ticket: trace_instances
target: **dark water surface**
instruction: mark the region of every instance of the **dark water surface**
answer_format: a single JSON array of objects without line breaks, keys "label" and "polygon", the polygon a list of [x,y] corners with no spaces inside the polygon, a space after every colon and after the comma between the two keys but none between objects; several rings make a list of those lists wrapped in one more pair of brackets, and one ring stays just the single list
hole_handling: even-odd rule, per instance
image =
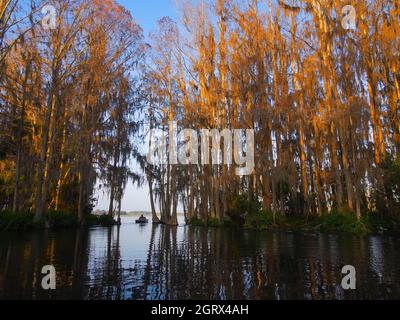
[{"label": "dark water surface", "polygon": [[[209,229],[180,226],[176,228],[149,225],[141,226],[134,224],[134,218],[125,218],[121,227],[105,228],[96,228],[88,230],[60,230],[56,232],[0,233],[0,299],[245,299],[400,299],[400,260],[399,239],[379,236],[361,237],[342,235],[328,235],[280,232],[257,232],[221,228]],[[341,288],[341,268],[345,265],[354,265],[357,271],[357,290],[345,291]],[[53,291],[41,290],[41,270],[44,265],[54,265],[57,272],[57,289]]]}]

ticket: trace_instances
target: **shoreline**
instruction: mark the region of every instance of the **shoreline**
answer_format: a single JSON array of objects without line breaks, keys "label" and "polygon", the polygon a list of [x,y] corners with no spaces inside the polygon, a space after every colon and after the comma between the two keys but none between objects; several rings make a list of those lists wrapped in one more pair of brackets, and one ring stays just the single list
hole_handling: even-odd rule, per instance
[{"label": "shoreline", "polygon": [[38,230],[55,230],[69,228],[91,227],[96,226],[102,226],[106,227],[116,225],[119,223],[112,217],[106,216],[98,216],[91,214],[87,215],[83,224],[81,226],[76,215],[70,213],[51,211],[47,213],[47,214],[45,219],[39,222],[34,222],[34,212],[19,212],[15,213],[11,212],[0,212],[0,232],[4,231],[19,232]]},{"label": "shoreline", "polygon": [[[398,220],[379,220],[372,222],[366,218],[361,221],[354,221],[349,217],[342,214],[333,214],[311,219],[307,222],[297,219],[287,219],[280,221],[273,222],[269,221],[256,222],[252,221],[247,221],[242,224],[233,221],[229,218],[225,218],[221,221],[214,219],[209,219],[206,223],[198,219],[194,219],[188,223],[184,223],[183,226],[194,227],[199,227],[208,229],[213,228],[228,228],[240,230],[304,233],[310,232],[324,234],[344,234],[356,236],[369,236],[373,235],[382,236],[400,236],[400,232],[398,228]],[[102,216],[91,214],[87,216],[83,225],[79,225],[76,215],[59,212],[49,212],[47,218],[48,227],[45,227],[45,222],[33,223],[33,213],[29,212],[25,213],[0,212],[0,232],[23,232],[39,230],[49,230],[56,231],[61,229],[74,228],[107,227],[118,225],[118,222],[114,218],[107,216]],[[121,218],[134,218],[137,216],[133,214],[131,215],[122,215]],[[150,220],[148,224],[153,224]]]}]

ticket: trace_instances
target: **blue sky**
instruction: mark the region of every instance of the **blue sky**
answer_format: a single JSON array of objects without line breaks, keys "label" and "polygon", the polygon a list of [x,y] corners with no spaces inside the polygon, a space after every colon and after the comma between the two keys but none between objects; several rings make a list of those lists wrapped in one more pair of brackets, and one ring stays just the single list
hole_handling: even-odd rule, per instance
[{"label": "blue sky", "polygon": [[[144,34],[146,38],[151,31],[155,29],[157,21],[161,18],[167,16],[171,17],[176,22],[178,15],[176,8],[176,0],[118,0],[116,1],[131,11],[134,19],[143,29]],[[139,211],[141,210],[150,211],[150,205],[147,185],[141,188],[134,187],[131,183],[128,183],[123,201],[122,202],[122,210],[129,211]],[[98,202],[96,209],[107,210],[109,205],[108,195],[102,191],[97,192]]]},{"label": "blue sky", "polygon": [[178,16],[176,8],[176,0],[117,0],[118,4],[119,3],[131,11],[133,17],[138,24],[141,25],[144,31],[144,35],[147,37],[150,31],[155,29],[157,20],[163,17],[168,16],[176,21]]}]

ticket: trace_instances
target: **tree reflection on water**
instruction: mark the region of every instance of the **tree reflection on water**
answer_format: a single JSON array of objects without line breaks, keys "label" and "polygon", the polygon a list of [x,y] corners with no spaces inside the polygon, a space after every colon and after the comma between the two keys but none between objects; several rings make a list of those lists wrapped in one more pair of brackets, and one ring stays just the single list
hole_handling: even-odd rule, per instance
[{"label": "tree reflection on water", "polygon": [[[140,226],[127,222],[120,226],[82,230],[64,230],[53,233],[45,231],[26,234],[0,234],[0,299],[133,299],[148,300],[179,299],[391,299],[400,298],[400,254],[394,238],[372,237],[357,237],[340,235],[300,234],[281,232],[248,232],[225,228],[168,227],[160,225]],[[57,273],[57,289],[53,291],[41,290],[41,267],[48,264],[55,265]],[[355,265],[357,272],[357,290],[344,291],[340,286],[342,277],[341,268],[347,264]]]}]

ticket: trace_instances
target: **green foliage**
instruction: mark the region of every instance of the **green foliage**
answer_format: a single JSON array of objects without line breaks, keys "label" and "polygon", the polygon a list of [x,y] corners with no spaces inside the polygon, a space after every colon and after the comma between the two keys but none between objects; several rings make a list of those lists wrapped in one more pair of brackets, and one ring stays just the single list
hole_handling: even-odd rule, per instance
[{"label": "green foliage", "polygon": [[256,200],[257,199],[250,200],[248,196],[243,195],[239,195],[233,200],[232,207],[230,211],[230,215],[235,224],[243,225],[245,228],[258,229],[269,229],[275,227],[279,225],[283,226],[285,224],[286,220],[284,216],[280,214],[273,214],[272,212],[262,209],[262,205],[260,201]]},{"label": "green foliage", "polygon": [[229,217],[225,217],[221,220],[216,219],[218,218],[210,218],[207,222],[207,226],[212,227],[223,227],[230,226],[232,225],[232,221]]},{"label": "green foliage", "polygon": [[285,216],[278,213],[274,215],[272,212],[265,210],[258,210],[260,211],[250,213],[246,216],[245,223],[245,228],[252,228],[262,230],[269,229],[277,227],[285,227],[287,222]]},{"label": "green foliage", "polygon": [[260,210],[258,211],[252,212],[248,214],[247,215],[245,219],[245,227],[247,228],[264,229],[268,229],[268,228],[273,226],[274,222],[273,215],[272,215],[265,211]]},{"label": "green foliage", "polygon": [[334,209],[333,212],[329,214],[325,214],[318,218],[315,222],[320,231],[333,232],[341,232],[362,235],[370,233],[371,231],[370,227],[367,221],[363,218],[359,220],[357,219],[356,215],[350,212],[340,212]]},{"label": "green foliage", "polygon": [[234,225],[232,221],[229,217],[223,217],[222,221],[216,218],[209,218],[206,224],[203,220],[202,220],[198,218],[194,218],[190,220],[188,224],[192,226],[198,226],[217,227],[225,227],[232,226]]},{"label": "green foliage", "polygon": [[34,215],[32,212],[25,212],[15,213],[8,211],[3,211],[5,212],[0,212],[0,230],[4,230],[23,231],[31,229],[34,227],[33,219]]},{"label": "green foliage", "polygon": [[[20,212],[16,213],[8,211],[0,212],[0,230],[21,231],[29,230],[35,228],[45,228],[45,221],[33,222],[34,218],[34,213],[29,211],[25,212]],[[50,228],[57,228],[77,226],[78,222],[76,216],[65,212],[49,211],[47,214],[47,221]]]},{"label": "green foliage", "polygon": [[254,201],[250,201],[247,196],[243,195],[238,195],[233,199],[228,212],[228,216],[232,219],[233,224],[238,225],[244,225],[246,222],[246,218],[250,215],[256,214],[260,212],[262,207],[260,202],[255,200]]},{"label": "green foliage", "polygon": [[50,227],[55,228],[59,228],[77,226],[78,224],[78,220],[76,216],[72,214],[64,212],[56,211],[50,211],[47,213],[47,217]]},{"label": "green foliage", "polygon": [[244,195],[239,195],[234,198],[233,203],[233,212],[239,214],[244,214],[246,215],[258,213],[261,211],[262,207],[261,202],[257,200],[249,200],[248,196]]},{"label": "green foliage", "polygon": [[233,218],[232,219],[237,225],[238,217],[242,217],[242,224],[245,228],[263,230],[276,228],[296,230],[318,230],[324,232],[339,232],[361,235],[365,235],[369,233],[381,233],[387,231],[400,232],[400,220],[383,215],[371,214],[364,215],[360,220],[351,210],[344,208],[340,210],[333,210],[332,213],[327,213],[308,222],[304,219],[300,217],[296,218],[288,218],[284,215],[280,213],[273,213],[267,210],[263,210],[260,202],[255,200],[251,201],[246,197],[242,196],[238,196],[234,201],[230,212]]},{"label": "green foliage", "polygon": [[[34,218],[34,212],[20,212],[16,213],[8,211],[4,211],[0,213],[0,230],[9,231],[24,231],[39,228],[37,229],[44,228],[46,224],[45,221],[33,222]],[[47,214],[47,222],[49,227],[57,229],[60,228],[75,227],[80,226],[76,215],[70,213],[57,211],[49,211]],[[98,216],[89,214],[86,218],[86,226],[111,226],[116,224],[116,222],[112,217],[106,216]]]},{"label": "green foliage", "polygon": [[393,157],[387,156],[385,160],[382,164],[381,167],[384,171],[384,176],[386,184],[387,182],[391,186],[399,187],[400,185],[400,156],[395,159]]},{"label": "green foliage", "polygon": [[195,217],[191,219],[190,219],[188,223],[189,225],[196,226],[203,226],[206,224],[200,219]]},{"label": "green foliage", "polygon": [[374,196],[374,200],[376,208],[376,212],[397,218],[400,214],[400,155],[396,158],[392,157],[388,155],[381,165],[382,174],[383,182],[383,188],[375,190]]},{"label": "green foliage", "polygon": [[368,213],[363,219],[373,233],[389,233],[400,234],[400,221],[398,217],[390,217],[386,215],[375,213]]},{"label": "green foliage", "polygon": [[114,218],[108,215],[93,215],[91,214],[86,217],[86,225],[91,226],[111,226],[116,224],[117,223],[114,219]]}]

